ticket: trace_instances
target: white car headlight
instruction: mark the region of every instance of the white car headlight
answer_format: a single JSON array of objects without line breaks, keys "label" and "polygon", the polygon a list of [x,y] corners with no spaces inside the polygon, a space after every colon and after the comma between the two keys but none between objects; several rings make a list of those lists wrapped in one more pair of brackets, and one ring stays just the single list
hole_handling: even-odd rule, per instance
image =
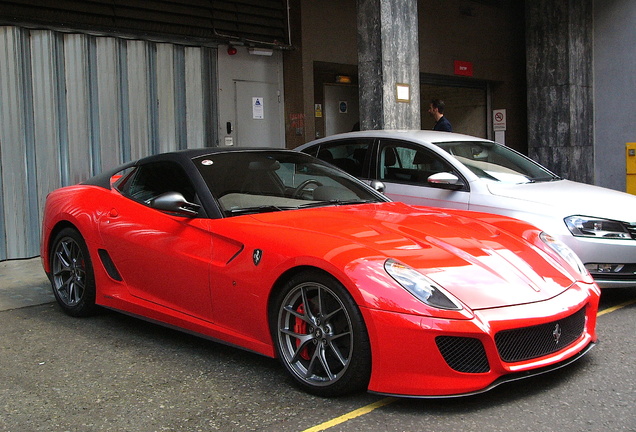
[{"label": "white car headlight", "polygon": [[591,278],[590,274],[583,263],[578,256],[574,253],[570,247],[546,233],[543,231],[540,235],[541,240],[552,250],[566,262],[576,271],[580,274],[588,278]]},{"label": "white car headlight", "polygon": [[393,259],[387,259],[384,266],[386,271],[396,282],[419,300],[428,305],[436,308],[448,310],[461,310],[462,306],[447,292],[433,281],[414,269]]},{"label": "white car headlight", "polygon": [[575,236],[609,239],[631,239],[632,237],[625,227],[623,223],[616,221],[598,218],[582,216],[571,216],[564,219],[567,226],[571,233]]}]

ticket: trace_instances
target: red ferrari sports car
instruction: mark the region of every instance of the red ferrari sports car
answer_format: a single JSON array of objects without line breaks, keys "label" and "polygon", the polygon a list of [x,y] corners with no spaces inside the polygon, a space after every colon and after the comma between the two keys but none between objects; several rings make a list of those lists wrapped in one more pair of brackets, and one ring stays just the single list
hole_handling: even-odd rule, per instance
[{"label": "red ferrari sports car", "polygon": [[206,148],[151,156],[99,175],[81,184],[56,190],[47,197],[40,254],[60,308],[72,316],[87,316],[103,306],[272,357],[278,357],[295,382],[308,392],[328,396],[366,389],[372,392],[413,397],[466,395],[487,390],[500,383],[559,368],[581,357],[596,343],[595,324],[600,291],[577,257],[565,246],[527,223],[501,216],[412,206],[392,202],[351,176],[309,155],[285,150],[219,149]]}]

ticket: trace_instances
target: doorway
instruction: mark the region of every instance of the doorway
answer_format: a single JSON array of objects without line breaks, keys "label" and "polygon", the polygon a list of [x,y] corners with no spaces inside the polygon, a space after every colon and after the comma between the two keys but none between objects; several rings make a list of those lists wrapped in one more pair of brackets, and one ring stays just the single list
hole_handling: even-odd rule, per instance
[{"label": "doorway", "polygon": [[485,138],[492,139],[492,128],[489,120],[490,100],[488,83],[476,80],[467,80],[450,77],[444,77],[422,74],[420,86],[421,106],[421,129],[433,129],[435,123],[428,112],[429,104],[432,99],[439,99],[445,102],[445,117],[451,122],[454,132]]},{"label": "doorway", "polygon": [[348,85],[324,84],[324,95],[325,135],[327,136],[345,132],[349,132],[355,129],[359,129],[359,103],[358,86]]}]

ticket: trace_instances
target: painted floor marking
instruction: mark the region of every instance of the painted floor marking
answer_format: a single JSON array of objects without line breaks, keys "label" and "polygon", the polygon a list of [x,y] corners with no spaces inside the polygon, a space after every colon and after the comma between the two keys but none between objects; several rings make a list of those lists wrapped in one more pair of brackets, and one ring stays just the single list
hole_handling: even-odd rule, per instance
[{"label": "painted floor marking", "polygon": [[630,300],[612,307],[607,308],[602,311],[597,312],[597,317],[613,312],[617,310],[636,303],[636,299],[631,299],[633,300]]},{"label": "painted floor marking", "polygon": [[323,423],[305,430],[301,432],[320,432],[357,417],[367,414],[376,409],[392,403],[398,400],[398,398],[392,397],[387,397],[364,407],[357,409],[346,414]]}]

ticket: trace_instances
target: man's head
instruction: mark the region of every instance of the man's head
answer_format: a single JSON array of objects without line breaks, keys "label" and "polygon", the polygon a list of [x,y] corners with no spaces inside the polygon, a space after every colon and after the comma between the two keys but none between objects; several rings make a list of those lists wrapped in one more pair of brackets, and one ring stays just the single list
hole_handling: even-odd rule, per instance
[{"label": "man's head", "polygon": [[434,99],[430,101],[428,113],[436,120],[436,121],[443,116],[444,110],[445,105],[443,101],[439,99]]}]

